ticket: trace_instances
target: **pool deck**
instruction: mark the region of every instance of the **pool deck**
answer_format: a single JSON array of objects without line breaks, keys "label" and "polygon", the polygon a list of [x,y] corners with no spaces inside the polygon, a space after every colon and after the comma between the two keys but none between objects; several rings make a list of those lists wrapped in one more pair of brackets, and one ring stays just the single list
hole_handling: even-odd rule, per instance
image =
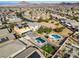
[{"label": "pool deck", "polygon": [[[62,35],[55,33],[51,33],[53,34],[49,34],[49,38],[56,41],[59,40],[63,39]],[[51,35],[57,35],[61,38],[55,38]]]},{"label": "pool deck", "polygon": [[54,40],[51,38],[50,37],[47,39],[46,40],[53,45],[59,46],[59,43],[65,38],[61,35],[56,33],[51,33],[48,35],[56,34],[60,36],[61,36],[61,38],[57,40]]}]

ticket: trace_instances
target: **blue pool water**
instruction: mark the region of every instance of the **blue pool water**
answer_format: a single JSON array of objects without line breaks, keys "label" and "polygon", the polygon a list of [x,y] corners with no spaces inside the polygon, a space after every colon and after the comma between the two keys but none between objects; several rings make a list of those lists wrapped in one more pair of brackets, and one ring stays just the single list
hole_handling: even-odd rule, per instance
[{"label": "blue pool water", "polygon": [[39,37],[35,39],[38,41],[36,42],[40,43],[44,43],[46,41],[44,40],[40,37]]},{"label": "blue pool water", "polygon": [[57,40],[61,38],[62,37],[56,34],[52,34],[52,38],[55,40]]},{"label": "blue pool water", "polygon": [[28,57],[29,58],[40,58],[41,56],[36,52],[33,53],[33,54]]}]

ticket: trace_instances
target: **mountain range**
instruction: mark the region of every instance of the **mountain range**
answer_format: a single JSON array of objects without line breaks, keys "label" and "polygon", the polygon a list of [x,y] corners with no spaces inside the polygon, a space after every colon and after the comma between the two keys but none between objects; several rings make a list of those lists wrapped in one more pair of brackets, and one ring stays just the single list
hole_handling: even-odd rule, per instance
[{"label": "mountain range", "polygon": [[0,1],[0,5],[24,5],[37,4],[51,4],[49,3],[53,4],[56,3],[63,4],[67,4],[65,5],[70,4],[68,5],[73,4],[79,4],[79,1],[67,1],[69,2],[65,1],[66,2],[60,1]]}]

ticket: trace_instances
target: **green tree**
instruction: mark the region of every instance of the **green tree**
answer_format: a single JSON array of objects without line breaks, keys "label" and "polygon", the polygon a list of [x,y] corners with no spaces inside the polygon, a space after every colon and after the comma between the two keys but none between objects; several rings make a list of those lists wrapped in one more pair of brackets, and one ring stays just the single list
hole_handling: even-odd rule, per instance
[{"label": "green tree", "polygon": [[58,23],[54,24],[58,26],[60,24]]},{"label": "green tree", "polygon": [[9,26],[12,30],[13,29],[15,25],[15,23],[10,23]]},{"label": "green tree", "polygon": [[72,19],[78,22],[79,20],[78,21],[79,17],[73,16],[73,18]]},{"label": "green tree", "polygon": [[44,19],[41,17],[40,17],[37,22],[49,22],[49,19]]},{"label": "green tree", "polygon": [[50,33],[52,30],[52,28],[45,27],[41,26],[37,31],[39,34],[46,33]]},{"label": "green tree", "polygon": [[42,22],[42,18],[41,16],[38,20],[38,22]]},{"label": "green tree", "polygon": [[55,32],[61,32],[64,31],[62,30],[66,28],[63,27],[58,28],[54,29]]},{"label": "green tree", "polygon": [[50,16],[49,20],[52,20],[52,15],[48,15]]},{"label": "green tree", "polygon": [[36,31],[40,34],[44,33],[43,32],[43,27],[42,26]]}]

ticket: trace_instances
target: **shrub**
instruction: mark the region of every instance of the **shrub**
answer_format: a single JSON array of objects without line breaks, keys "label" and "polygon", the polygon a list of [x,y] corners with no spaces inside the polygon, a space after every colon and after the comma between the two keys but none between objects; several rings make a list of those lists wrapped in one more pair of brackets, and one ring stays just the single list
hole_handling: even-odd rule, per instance
[{"label": "shrub", "polygon": [[52,28],[45,27],[41,26],[37,31],[39,34],[46,33],[50,33],[52,30]]},{"label": "shrub", "polygon": [[63,27],[58,28],[54,29],[55,32],[61,32],[64,31],[62,30],[66,28]]}]

